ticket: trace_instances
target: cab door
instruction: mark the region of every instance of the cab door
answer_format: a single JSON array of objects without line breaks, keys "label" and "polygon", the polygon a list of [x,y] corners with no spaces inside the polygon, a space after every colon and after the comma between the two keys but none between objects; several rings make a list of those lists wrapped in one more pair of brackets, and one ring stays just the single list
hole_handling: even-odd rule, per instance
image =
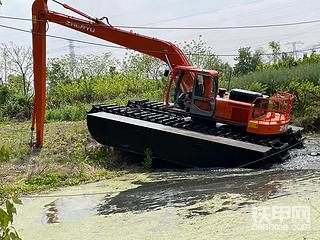
[{"label": "cab door", "polygon": [[195,78],[194,85],[190,110],[190,113],[198,116],[207,117],[211,117],[214,115],[216,104],[217,82],[217,78],[213,76],[209,75],[196,74]]}]

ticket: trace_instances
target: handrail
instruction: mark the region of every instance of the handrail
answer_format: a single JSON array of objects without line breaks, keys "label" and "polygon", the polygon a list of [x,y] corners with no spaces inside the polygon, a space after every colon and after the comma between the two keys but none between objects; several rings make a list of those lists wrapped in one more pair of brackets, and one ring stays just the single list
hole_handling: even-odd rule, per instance
[{"label": "handrail", "polygon": [[[251,105],[249,120],[257,121],[258,123],[262,122],[271,124],[278,123],[286,123],[290,121],[290,115],[292,108],[294,95],[289,93],[278,92],[269,98],[259,97],[254,100]],[[259,114],[258,116],[254,116],[255,111],[259,111],[264,114]],[[268,104],[267,108],[262,105]],[[267,100],[267,103],[262,100]]]}]

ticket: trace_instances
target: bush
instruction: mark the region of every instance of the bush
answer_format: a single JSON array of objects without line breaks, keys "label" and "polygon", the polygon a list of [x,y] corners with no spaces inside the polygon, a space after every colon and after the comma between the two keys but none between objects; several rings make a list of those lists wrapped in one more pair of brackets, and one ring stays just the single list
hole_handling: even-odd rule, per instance
[{"label": "bush", "polygon": [[108,167],[112,167],[112,155],[108,148],[105,146],[99,145],[93,149],[89,152],[86,154],[88,155],[85,160],[85,162],[91,165],[99,166],[107,168]]},{"label": "bush", "polygon": [[[286,91],[290,90],[289,88],[290,82],[295,81],[301,83],[309,81],[316,85],[320,85],[320,64],[305,64],[290,68],[270,69],[266,69],[259,71],[253,72],[238,78],[233,78],[231,83],[233,88],[240,88],[252,90],[261,90],[266,94],[271,95],[278,91]],[[258,88],[256,84],[259,84]]]},{"label": "bush", "polygon": [[87,113],[91,108],[91,103],[106,103],[110,102],[118,104],[126,104],[128,99],[141,98],[146,98],[152,100],[158,101],[162,100],[163,89],[164,89],[166,83],[166,79],[158,80],[137,80],[131,77],[120,74],[114,74],[101,77],[92,77],[79,79],[75,81],[56,84],[49,88],[48,99],[48,109],[46,112],[46,121],[76,121],[85,119]]},{"label": "bush", "polygon": [[47,120],[45,121],[77,121],[82,120],[86,118],[87,111],[90,110],[90,105],[86,104],[77,104],[73,106],[69,105],[61,106],[60,108],[52,109],[47,110],[45,119]]},{"label": "bush", "polygon": [[9,90],[7,86],[2,84],[0,84],[0,106],[6,103],[8,99],[9,95]]},{"label": "bush", "polygon": [[152,157],[153,153],[151,149],[150,148],[146,148],[148,149],[145,149],[144,153],[145,157],[143,161],[143,166],[146,170],[150,170],[152,167]]},{"label": "bush", "polygon": [[26,181],[26,184],[31,185],[43,186],[43,185],[55,187],[56,186],[60,186],[62,181],[63,183],[67,178],[67,177],[62,175],[62,174],[55,172],[51,172],[53,173],[46,173],[42,175],[34,177],[33,176],[30,180]]},{"label": "bush", "polygon": [[27,98],[22,96],[10,96],[0,109],[1,113],[0,114],[0,118],[1,116],[2,120],[8,118],[15,119],[19,121],[23,121],[29,119],[30,119],[32,111],[32,102],[31,98]]},{"label": "bush", "polygon": [[3,146],[0,147],[0,162],[8,162],[10,159],[10,157],[12,153],[12,149],[9,147],[3,145]]},{"label": "bush", "polygon": [[91,77],[78,79],[70,83],[71,82],[57,84],[49,88],[48,99],[48,106],[53,109],[68,105],[80,104],[84,102],[88,103],[99,102],[103,102],[115,99],[133,97],[143,97],[144,94],[149,94],[153,100],[161,100],[165,81],[163,80],[156,80],[136,79],[130,76],[126,76],[122,74],[115,74],[102,77]]}]

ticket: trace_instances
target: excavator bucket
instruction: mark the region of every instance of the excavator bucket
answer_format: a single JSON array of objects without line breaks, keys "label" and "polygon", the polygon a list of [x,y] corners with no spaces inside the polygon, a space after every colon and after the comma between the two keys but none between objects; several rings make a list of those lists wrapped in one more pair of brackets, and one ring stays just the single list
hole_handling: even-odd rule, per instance
[{"label": "excavator bucket", "polygon": [[295,147],[301,144],[302,139],[301,134],[301,128],[291,127],[287,134],[281,136],[263,137],[248,133],[244,130],[231,125],[221,124],[213,125],[208,123],[196,121],[189,117],[166,111],[162,103],[150,102],[147,100],[140,100],[136,101],[129,101],[128,106],[106,105],[95,105],[87,116],[87,123],[89,131],[95,140],[101,144],[115,147],[127,151],[142,154],[147,148],[151,149],[153,153],[152,158],[174,163],[187,167],[247,167],[251,168],[259,166],[271,161],[281,159],[286,153],[288,149]]}]

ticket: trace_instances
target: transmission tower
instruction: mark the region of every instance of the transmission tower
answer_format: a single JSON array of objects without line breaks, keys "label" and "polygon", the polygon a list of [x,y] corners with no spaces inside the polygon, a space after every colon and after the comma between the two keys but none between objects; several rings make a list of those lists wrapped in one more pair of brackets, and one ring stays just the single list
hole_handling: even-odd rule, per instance
[{"label": "transmission tower", "polygon": [[75,48],[73,40],[69,40],[69,55],[71,60],[74,61],[75,61]]},{"label": "transmission tower", "polygon": [[301,44],[300,45],[304,44],[303,42],[299,41],[293,41],[291,42],[287,42],[286,45],[292,45],[292,52],[294,59],[297,59],[298,58],[297,45]]},{"label": "transmission tower", "polygon": [[74,42],[73,40],[69,40],[69,54],[71,69],[73,79],[74,78],[76,77],[75,71],[76,61],[75,49]]},{"label": "transmission tower", "polygon": [[5,45],[3,48],[3,53],[4,69],[4,83],[7,83],[8,73],[8,69],[7,56],[8,58],[7,53],[7,48]]}]

